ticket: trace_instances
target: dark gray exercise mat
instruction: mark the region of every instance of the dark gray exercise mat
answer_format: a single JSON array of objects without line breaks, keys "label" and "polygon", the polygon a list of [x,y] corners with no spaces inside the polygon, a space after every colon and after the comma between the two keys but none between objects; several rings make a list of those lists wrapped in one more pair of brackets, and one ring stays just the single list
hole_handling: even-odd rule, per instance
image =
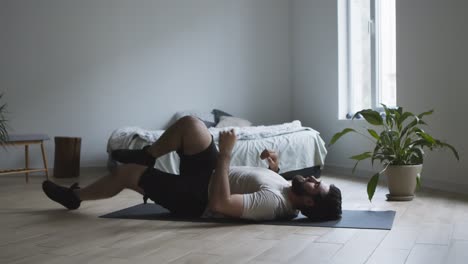
[{"label": "dark gray exercise mat", "polygon": [[293,220],[280,220],[260,222],[255,222],[237,219],[221,218],[186,218],[174,216],[166,209],[156,204],[149,203],[147,204],[140,204],[101,216],[99,217],[106,218],[129,219],[152,220],[179,221],[198,222],[238,223],[254,224],[252,223],[275,225],[302,226],[328,227],[341,228],[374,229],[391,230],[396,211],[373,211],[351,210],[343,210],[343,214],[341,219],[333,221],[319,222],[313,222],[311,221],[301,214]]}]

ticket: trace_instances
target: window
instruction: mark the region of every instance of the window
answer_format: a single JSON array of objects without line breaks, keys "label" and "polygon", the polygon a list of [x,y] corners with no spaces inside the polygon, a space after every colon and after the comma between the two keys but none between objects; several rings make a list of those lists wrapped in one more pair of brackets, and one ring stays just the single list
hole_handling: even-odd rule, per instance
[{"label": "window", "polygon": [[340,74],[341,83],[340,110],[341,114],[349,118],[357,111],[368,108],[381,109],[381,103],[391,107],[396,106],[396,61],[395,0],[342,0],[340,7],[344,9],[339,12],[340,40],[340,46],[342,50],[340,54],[340,67],[346,73]]}]

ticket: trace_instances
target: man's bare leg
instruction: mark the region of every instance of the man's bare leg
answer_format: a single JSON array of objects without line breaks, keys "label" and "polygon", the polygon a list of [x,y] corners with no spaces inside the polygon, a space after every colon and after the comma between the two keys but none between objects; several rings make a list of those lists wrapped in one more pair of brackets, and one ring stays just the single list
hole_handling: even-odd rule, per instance
[{"label": "man's bare leg", "polygon": [[76,189],[75,194],[83,201],[88,200],[92,200],[103,199],[112,197],[116,195],[126,188],[131,189],[144,195],[144,191],[138,186],[138,182],[140,177],[147,168],[141,165],[131,164],[125,164],[115,169],[112,173],[102,177],[93,183],[89,185],[82,189]]},{"label": "man's bare leg", "polygon": [[[126,164],[118,168],[112,173],[101,178],[83,189],[69,188],[61,187],[48,181],[43,183],[43,188],[48,197],[70,209],[75,209],[79,207],[81,201],[86,200],[92,200],[108,198],[112,197],[119,193],[126,188],[136,191],[144,195],[144,191],[138,186],[139,179],[147,167],[135,164]],[[187,116],[180,119],[173,125],[166,130],[164,134],[147,150],[153,157],[157,158],[172,151],[182,149],[184,154],[189,155],[198,153],[206,149],[211,143],[212,138],[204,123],[195,117]],[[61,197],[67,196],[65,202]],[[76,197],[78,201],[74,200]]]},{"label": "man's bare leg", "polygon": [[138,186],[139,179],[143,173],[146,167],[134,164],[126,164],[119,167],[110,174],[103,177],[83,189],[79,189],[76,183],[69,188],[60,186],[48,180],[44,181],[42,185],[43,190],[48,197],[52,200],[63,205],[65,207],[71,210],[79,208],[81,201],[88,200],[94,200],[108,198],[112,197],[116,195],[126,188],[136,191],[144,195],[144,191]]}]

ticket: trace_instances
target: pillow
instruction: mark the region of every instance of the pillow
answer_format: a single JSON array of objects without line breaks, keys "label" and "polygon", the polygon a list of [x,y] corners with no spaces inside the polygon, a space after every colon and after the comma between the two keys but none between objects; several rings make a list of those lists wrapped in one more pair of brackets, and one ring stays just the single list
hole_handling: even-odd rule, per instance
[{"label": "pillow", "polygon": [[232,115],[228,113],[218,109],[213,109],[211,113],[214,115],[214,121],[216,124],[220,122],[220,117],[225,116],[232,116]]},{"label": "pillow", "polygon": [[200,119],[206,126],[208,128],[217,126],[216,125],[216,123]]},{"label": "pillow", "polygon": [[216,128],[231,127],[245,127],[250,126],[253,124],[249,121],[241,118],[229,116],[221,116],[220,119],[219,123],[216,126]]}]

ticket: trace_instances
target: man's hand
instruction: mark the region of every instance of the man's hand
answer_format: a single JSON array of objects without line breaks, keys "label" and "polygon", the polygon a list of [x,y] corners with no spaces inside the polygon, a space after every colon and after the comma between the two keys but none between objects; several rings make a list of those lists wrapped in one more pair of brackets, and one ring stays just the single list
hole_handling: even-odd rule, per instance
[{"label": "man's hand", "polygon": [[219,135],[219,150],[220,154],[230,155],[237,140],[236,135],[233,129],[232,129],[228,131],[221,131]]},{"label": "man's hand", "polygon": [[278,154],[274,151],[266,149],[261,153],[260,158],[263,160],[267,159],[268,164],[270,169],[276,172],[280,171],[279,170],[279,161]]}]

